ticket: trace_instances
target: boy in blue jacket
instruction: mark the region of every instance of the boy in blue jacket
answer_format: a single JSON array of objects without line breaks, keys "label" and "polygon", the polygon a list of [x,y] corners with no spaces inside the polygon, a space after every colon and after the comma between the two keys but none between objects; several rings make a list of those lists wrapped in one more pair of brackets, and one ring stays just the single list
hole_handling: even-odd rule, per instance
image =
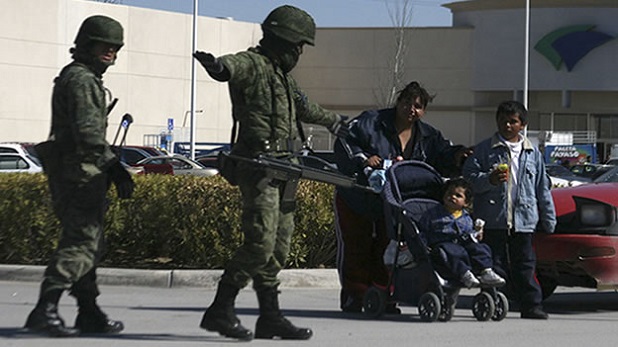
[{"label": "boy in blue jacket", "polygon": [[463,169],[463,176],[472,183],[474,194],[474,214],[486,221],[484,240],[491,248],[494,256],[494,266],[498,274],[506,278],[515,300],[519,301],[521,318],[534,319],[547,319],[548,315],[542,308],[542,291],[535,276],[536,256],[532,245],[533,233],[538,230],[550,233],[554,231],[556,220],[555,210],[550,190],[550,181],[546,173],[542,154],[521,132],[527,124],[527,111],[524,105],[515,101],[505,101],[498,106],[496,114],[497,133],[475,146],[473,155],[466,160]]}]

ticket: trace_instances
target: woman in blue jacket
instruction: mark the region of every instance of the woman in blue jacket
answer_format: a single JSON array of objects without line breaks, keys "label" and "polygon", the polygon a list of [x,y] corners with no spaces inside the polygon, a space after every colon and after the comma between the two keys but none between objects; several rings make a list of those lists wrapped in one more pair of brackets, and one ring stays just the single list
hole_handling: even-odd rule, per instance
[{"label": "woman in blue jacket", "polygon": [[[399,91],[395,106],[391,108],[366,111],[352,121],[349,135],[345,141],[337,140],[335,144],[335,159],[339,169],[346,175],[357,177],[359,183],[369,185],[369,178],[379,174],[389,160],[418,160],[430,164],[445,176],[451,176],[458,173],[461,162],[472,151],[462,146],[453,146],[451,142],[444,138],[440,131],[420,119],[425,115],[427,105],[434,98],[417,82],[411,82],[403,90]],[[358,189],[337,187],[334,200],[336,227],[338,242],[337,263],[342,288],[341,293],[341,309],[346,312],[361,312],[364,293],[372,285],[385,286],[388,281],[388,272],[383,261],[383,254],[388,242],[386,234],[382,200],[380,195]],[[393,306],[388,311],[397,311]]]}]

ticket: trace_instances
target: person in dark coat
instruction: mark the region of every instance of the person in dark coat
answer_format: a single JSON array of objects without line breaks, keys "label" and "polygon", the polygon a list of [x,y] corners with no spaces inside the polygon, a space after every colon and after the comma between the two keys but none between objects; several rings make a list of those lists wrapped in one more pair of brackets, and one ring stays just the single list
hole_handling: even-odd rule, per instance
[{"label": "person in dark coat", "polygon": [[[455,146],[441,134],[439,130],[421,120],[425,115],[427,105],[434,98],[417,82],[412,82],[399,92],[395,106],[391,108],[365,111],[351,122],[349,134],[344,141],[337,140],[335,144],[335,160],[339,168],[344,174],[357,177],[359,183],[373,186],[378,192],[384,181],[384,171],[389,162],[400,160],[415,160],[422,161],[434,167],[444,176],[458,175],[461,162],[472,151],[464,146]],[[356,188],[345,188],[337,187],[334,200],[337,238],[338,242],[337,263],[342,288],[340,302],[341,309],[346,312],[361,312],[364,292],[372,285],[386,286],[389,274],[383,262],[383,256],[388,240],[386,233],[382,199],[379,195]],[[387,311],[397,312],[396,308],[388,306]]]}]

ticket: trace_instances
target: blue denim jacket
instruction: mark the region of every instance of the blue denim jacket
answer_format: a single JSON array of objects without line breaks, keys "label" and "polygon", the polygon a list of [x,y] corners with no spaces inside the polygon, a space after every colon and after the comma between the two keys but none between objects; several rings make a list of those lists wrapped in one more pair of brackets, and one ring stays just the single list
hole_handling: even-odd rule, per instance
[{"label": "blue denim jacket", "polygon": [[444,242],[454,242],[461,239],[465,235],[469,235],[475,233],[473,219],[465,209],[460,217],[456,218],[451,213],[447,211],[443,205],[438,205],[427,210],[419,221],[418,226],[421,232],[421,236],[425,241],[428,246]]},{"label": "blue denim jacket", "polygon": [[526,138],[523,143],[523,150],[520,156],[518,175],[518,185],[517,198],[511,211],[509,211],[510,198],[506,183],[502,183],[496,186],[491,184],[489,180],[489,175],[495,165],[510,161],[510,153],[505,144],[500,141],[497,132],[494,136],[481,142],[474,148],[474,152],[465,163],[463,169],[463,176],[472,183],[474,196],[473,207],[475,216],[486,221],[485,229],[513,229],[517,232],[531,233],[538,230],[550,233],[554,231],[556,220],[555,210],[550,190],[550,180],[546,173],[542,153]]}]

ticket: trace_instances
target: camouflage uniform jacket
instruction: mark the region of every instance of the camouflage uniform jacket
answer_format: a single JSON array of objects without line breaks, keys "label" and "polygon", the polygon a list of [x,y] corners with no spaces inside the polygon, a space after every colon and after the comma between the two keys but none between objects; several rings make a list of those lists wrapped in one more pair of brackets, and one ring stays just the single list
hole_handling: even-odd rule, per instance
[{"label": "camouflage uniform jacket", "polygon": [[[324,109],[316,104],[309,102],[292,77],[273,64],[271,60],[256,47],[240,53],[221,56],[220,60],[230,72],[229,88],[233,106],[233,118],[240,123],[237,141],[234,145],[233,152],[241,156],[252,157],[270,151],[275,144],[283,144],[290,140],[298,140],[297,117],[301,122],[330,126],[338,120],[339,116],[335,113]],[[267,142],[272,145],[270,150],[264,146]]]},{"label": "camouflage uniform jacket", "polygon": [[55,141],[58,149],[61,153],[61,168],[63,177],[74,182],[87,182],[93,177],[106,171],[117,159],[106,139],[107,118],[106,93],[101,77],[84,64],[73,62],[65,67],[55,81],[52,99],[52,137]]}]

